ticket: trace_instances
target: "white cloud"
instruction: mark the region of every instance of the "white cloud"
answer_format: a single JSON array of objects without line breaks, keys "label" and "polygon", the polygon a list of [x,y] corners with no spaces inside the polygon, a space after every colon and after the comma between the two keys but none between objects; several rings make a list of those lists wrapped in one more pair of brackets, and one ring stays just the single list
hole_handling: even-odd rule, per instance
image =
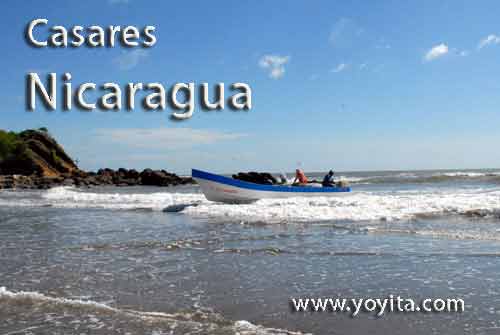
[{"label": "white cloud", "polygon": [[259,62],[259,66],[264,69],[268,70],[270,78],[274,79],[278,79],[284,76],[285,70],[285,65],[289,62],[290,58],[289,56],[269,55],[265,55],[260,58]]},{"label": "white cloud", "polygon": [[334,25],[332,30],[330,34],[330,42],[334,44],[340,37],[345,30],[347,25],[350,23],[350,20],[345,18],[340,18]]},{"label": "white cloud", "polygon": [[364,33],[364,29],[358,26],[352,19],[346,18],[341,18],[336,21],[330,33],[329,40],[333,45],[346,44],[344,43],[350,44],[355,39]]},{"label": "white cloud", "polygon": [[437,45],[430,49],[426,54],[424,58],[425,61],[432,61],[443,56],[447,54],[449,50],[447,45],[443,43],[438,45]]},{"label": "white cloud", "polygon": [[336,67],[331,70],[331,72],[336,73],[342,72],[343,71],[347,69],[348,65],[344,63],[341,63],[336,66]]},{"label": "white cloud", "polygon": [[146,50],[141,49],[137,49],[128,52],[124,52],[120,55],[113,59],[114,64],[120,69],[123,70],[129,70],[137,66],[140,61],[148,56],[148,52]]},{"label": "white cloud", "polygon": [[247,136],[246,134],[220,132],[216,130],[185,128],[154,128],[150,129],[144,128],[126,128],[122,129],[96,129],[95,136],[106,139],[106,141],[123,144],[129,147],[152,149],[160,149],[169,150],[189,148],[198,145],[212,144],[221,141],[235,140]]},{"label": "white cloud", "polygon": [[499,44],[500,42],[500,36],[498,36],[494,34],[491,34],[486,37],[482,39],[481,40],[479,43],[477,48],[480,49],[492,44]]}]

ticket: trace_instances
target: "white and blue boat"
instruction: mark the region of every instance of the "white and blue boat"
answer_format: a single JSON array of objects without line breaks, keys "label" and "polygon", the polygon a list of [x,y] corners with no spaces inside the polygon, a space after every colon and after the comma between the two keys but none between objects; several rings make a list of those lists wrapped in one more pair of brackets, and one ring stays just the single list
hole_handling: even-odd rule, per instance
[{"label": "white and blue boat", "polygon": [[350,187],[332,187],[310,186],[272,185],[265,185],[248,182],[227,177],[195,169],[192,169],[192,178],[196,180],[206,198],[211,201],[227,203],[250,203],[262,199],[301,197],[323,197],[342,196],[347,194],[352,191]]}]

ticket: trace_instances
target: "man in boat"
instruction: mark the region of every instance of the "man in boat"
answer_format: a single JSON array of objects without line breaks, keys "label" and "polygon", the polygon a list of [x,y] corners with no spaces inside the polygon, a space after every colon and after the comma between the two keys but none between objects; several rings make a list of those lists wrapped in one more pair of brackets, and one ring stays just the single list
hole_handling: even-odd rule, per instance
[{"label": "man in boat", "polygon": [[322,186],[325,187],[335,187],[336,185],[334,179],[334,174],[333,170],[330,170],[324,177],[323,181],[322,182]]},{"label": "man in boat", "polygon": [[298,185],[300,186],[307,185],[308,181],[308,180],[303,171],[299,169],[296,169],[296,173],[295,178],[293,182],[293,185]]}]

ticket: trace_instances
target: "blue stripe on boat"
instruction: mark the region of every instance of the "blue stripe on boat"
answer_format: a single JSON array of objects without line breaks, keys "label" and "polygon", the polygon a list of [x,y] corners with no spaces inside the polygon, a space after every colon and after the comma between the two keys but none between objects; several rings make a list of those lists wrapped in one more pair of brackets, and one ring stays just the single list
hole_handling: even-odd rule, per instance
[{"label": "blue stripe on boat", "polygon": [[271,185],[265,185],[248,182],[226,177],[195,169],[192,169],[192,178],[198,178],[233,186],[252,190],[282,192],[318,193],[347,192],[351,192],[351,187],[315,187],[293,186]]}]

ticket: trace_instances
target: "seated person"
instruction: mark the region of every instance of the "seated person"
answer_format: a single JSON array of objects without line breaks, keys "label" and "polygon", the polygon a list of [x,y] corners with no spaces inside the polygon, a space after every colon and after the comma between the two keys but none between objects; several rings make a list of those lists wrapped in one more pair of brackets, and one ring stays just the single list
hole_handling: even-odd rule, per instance
[{"label": "seated person", "polygon": [[334,173],[331,169],[326,176],[325,174],[323,181],[322,182],[322,186],[325,187],[335,187],[336,185],[334,179]]},{"label": "seated person", "polygon": [[293,185],[307,185],[308,181],[308,180],[303,171],[299,169],[296,169],[296,174],[295,178],[293,182]]}]

